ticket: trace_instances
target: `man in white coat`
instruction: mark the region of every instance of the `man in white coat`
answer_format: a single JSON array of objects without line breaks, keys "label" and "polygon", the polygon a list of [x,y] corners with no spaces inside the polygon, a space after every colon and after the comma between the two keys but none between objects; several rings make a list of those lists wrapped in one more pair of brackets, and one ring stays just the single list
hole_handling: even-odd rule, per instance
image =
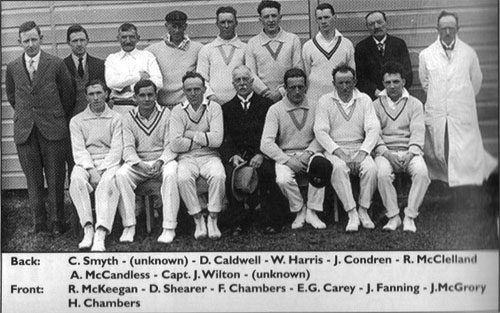
[{"label": "man in white coat", "polygon": [[459,28],[457,15],[453,13],[442,11],[438,18],[438,27],[439,37],[435,42],[421,52],[419,58],[419,77],[423,87],[427,94],[427,100],[425,104],[425,122],[426,126],[425,157],[428,166],[430,178],[448,182],[450,187],[465,185],[481,185],[497,166],[497,161],[484,150],[478,121],[475,97],[479,92],[482,80],[482,75],[477,55],[471,47],[459,39],[457,35]]}]

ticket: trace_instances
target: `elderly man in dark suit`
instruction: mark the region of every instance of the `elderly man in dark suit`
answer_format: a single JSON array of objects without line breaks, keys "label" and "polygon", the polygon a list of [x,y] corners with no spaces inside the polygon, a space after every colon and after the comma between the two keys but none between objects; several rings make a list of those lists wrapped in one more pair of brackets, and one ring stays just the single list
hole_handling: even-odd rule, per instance
[{"label": "elderly man in dark suit", "polygon": [[400,63],[403,67],[404,74],[403,77],[406,82],[405,87],[408,91],[412,83],[412,72],[411,63],[407,46],[405,42],[401,39],[387,34],[387,19],[385,13],[381,11],[371,11],[365,16],[366,26],[371,35],[358,43],[355,48],[356,77],[358,82],[356,87],[362,92],[367,94],[374,100],[377,98],[379,93],[385,88],[382,83],[383,79],[382,66],[389,61]]},{"label": "elderly man in dark suit", "polygon": [[[275,206],[279,205],[280,198],[284,207],[286,201],[275,182],[274,161],[266,157],[260,150],[260,142],[266,115],[269,108],[272,104],[271,100],[255,93],[252,88],[254,79],[251,71],[246,65],[238,65],[232,72],[232,82],[237,94],[228,102],[223,105],[224,131],[224,142],[221,148],[222,156],[226,171],[226,187],[230,208],[235,216],[232,227],[233,235],[239,235],[249,224],[251,216],[249,211],[244,210],[244,204],[236,199],[231,191],[232,171],[239,165],[244,162],[256,169],[259,177],[259,187],[261,198],[261,205],[266,213],[275,214],[267,216],[266,232],[273,233],[279,230],[278,224],[283,223],[282,218],[276,215]],[[274,208],[267,208],[271,204]],[[271,199],[276,202],[270,203]]]},{"label": "elderly man in dark suit", "polygon": [[[54,234],[62,233],[62,226],[64,203],[64,181],[65,169],[64,162],[67,151],[69,134],[67,122],[73,108],[73,89],[70,75],[62,59],[44,52],[40,48],[43,36],[35,22],[30,21],[22,24],[19,28],[19,42],[24,51],[22,55],[7,65],[6,78],[6,91],[8,100],[14,109],[14,139],[22,168],[27,180],[30,207],[34,217],[34,232],[46,231],[48,225]],[[44,173],[48,188],[48,208],[45,210],[44,191]],[[47,214],[50,222],[47,226]]]},{"label": "elderly man in dark suit", "polygon": [[72,115],[73,116],[83,111],[87,107],[88,103],[86,99],[85,88],[86,83],[93,80],[100,80],[105,82],[104,65],[104,60],[92,56],[88,54],[86,48],[89,41],[89,37],[86,29],[82,25],[74,24],[67,29],[67,43],[73,52],[70,55],[64,59],[64,61],[72,77],[73,77],[76,91],[76,100]]}]

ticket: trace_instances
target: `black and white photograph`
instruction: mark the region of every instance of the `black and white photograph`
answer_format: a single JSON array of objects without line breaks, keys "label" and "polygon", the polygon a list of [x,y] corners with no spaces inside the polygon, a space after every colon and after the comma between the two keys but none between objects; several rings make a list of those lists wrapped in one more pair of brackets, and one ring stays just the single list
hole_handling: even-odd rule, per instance
[{"label": "black and white photograph", "polygon": [[497,0],[192,0],[182,1],[125,0],[119,1],[1,1],[2,108],[1,233],[2,312],[499,312],[499,85],[499,4]]}]

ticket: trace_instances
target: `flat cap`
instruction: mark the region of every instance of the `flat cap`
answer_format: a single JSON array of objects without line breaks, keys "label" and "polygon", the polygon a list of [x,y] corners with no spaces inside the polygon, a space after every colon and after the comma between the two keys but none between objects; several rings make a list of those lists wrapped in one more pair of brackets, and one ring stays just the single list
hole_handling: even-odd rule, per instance
[{"label": "flat cap", "polygon": [[187,20],[187,16],[184,12],[176,10],[167,14],[165,17],[166,22],[171,23],[185,23]]}]

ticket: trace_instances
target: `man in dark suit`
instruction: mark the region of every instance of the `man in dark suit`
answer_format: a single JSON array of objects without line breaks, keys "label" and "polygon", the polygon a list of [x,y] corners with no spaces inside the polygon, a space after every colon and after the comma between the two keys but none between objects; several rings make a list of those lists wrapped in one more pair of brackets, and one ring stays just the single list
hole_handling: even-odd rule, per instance
[{"label": "man in dark suit", "polygon": [[[232,228],[233,235],[239,235],[245,228],[249,226],[251,215],[249,211],[244,209],[244,204],[233,196],[231,185],[233,169],[245,161],[248,165],[256,168],[259,180],[258,188],[260,192],[262,209],[267,213],[266,232],[273,233],[280,229],[277,224],[283,223],[280,216],[276,216],[275,206],[280,206],[279,201],[285,206],[286,202],[275,182],[275,176],[274,161],[264,156],[260,149],[260,142],[266,115],[269,108],[273,102],[269,99],[254,93],[252,89],[253,77],[251,70],[246,65],[239,65],[232,71],[232,82],[237,93],[235,97],[222,106],[224,122],[224,140],[221,150],[222,158],[226,171],[226,187],[230,208],[234,217]],[[272,208],[265,207],[273,205]]]},{"label": "man in dark suit", "polygon": [[[22,55],[7,65],[6,78],[6,91],[8,100],[14,109],[14,139],[22,168],[27,180],[30,207],[34,218],[34,232],[46,231],[48,225],[54,234],[62,233],[62,226],[64,203],[64,192],[65,158],[68,145],[69,132],[67,122],[73,108],[73,90],[70,75],[64,63],[60,58],[43,52],[40,47],[43,36],[35,22],[30,21],[22,24],[19,28],[19,42],[25,51]],[[46,211],[44,197],[44,173],[48,187],[48,206]],[[50,222],[47,226],[47,216]]]},{"label": "man in dark suit", "polygon": [[[67,30],[67,43],[73,52],[70,55],[64,59],[64,61],[71,75],[75,93],[75,101],[73,110],[70,117],[72,117],[82,112],[87,107],[88,103],[85,92],[85,86],[87,82],[94,80],[99,80],[105,83],[104,64],[104,60],[99,59],[92,56],[87,53],[86,48],[89,41],[87,30],[82,26],[78,24],[73,24]],[[66,161],[68,169],[68,179],[75,164],[74,163],[71,144],[69,143],[67,159]]]},{"label": "man in dark suit", "polygon": [[73,77],[76,91],[76,100],[72,115],[73,116],[81,112],[86,108],[88,104],[85,93],[85,85],[88,81],[97,80],[105,81],[104,70],[104,60],[99,59],[88,54],[86,48],[89,41],[87,30],[82,26],[78,24],[73,24],[67,30],[67,43],[72,50],[72,54],[65,58],[64,61],[72,77]]},{"label": "man in dark suit", "polygon": [[406,82],[405,87],[408,91],[412,83],[412,72],[411,63],[407,46],[405,42],[401,39],[387,34],[387,21],[385,13],[381,11],[372,11],[365,16],[366,26],[371,35],[360,42],[356,45],[355,52],[356,75],[358,83],[356,87],[362,92],[367,93],[374,101],[378,95],[384,88],[382,81],[382,65],[390,61],[397,62],[403,66],[404,78]]}]

